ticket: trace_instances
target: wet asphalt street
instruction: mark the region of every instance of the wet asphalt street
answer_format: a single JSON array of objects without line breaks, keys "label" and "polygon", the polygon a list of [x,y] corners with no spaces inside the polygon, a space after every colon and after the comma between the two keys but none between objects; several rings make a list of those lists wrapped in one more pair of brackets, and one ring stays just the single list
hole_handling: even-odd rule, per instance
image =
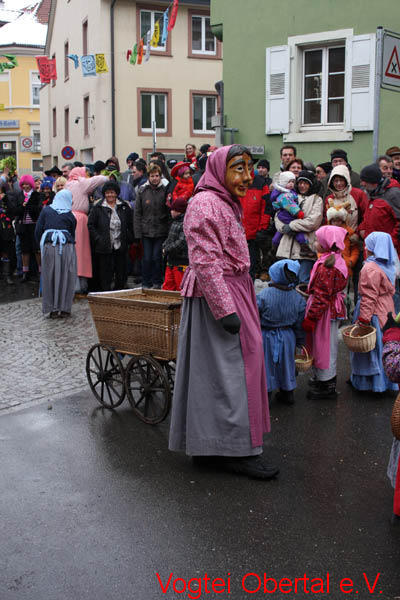
[{"label": "wet asphalt street", "polygon": [[[312,402],[305,399],[307,376],[299,376],[295,407],[271,403],[272,433],[266,437],[265,453],[282,468],[278,479],[270,482],[251,481],[237,476],[195,469],[187,457],[167,451],[168,421],[154,427],[141,423],[124,403],[114,413],[98,406],[89,389],[23,408],[0,411],[0,600],[150,600],[186,598],[232,599],[259,598],[298,599],[323,596],[337,600],[348,597],[364,600],[373,596],[385,600],[400,598],[400,529],[391,525],[393,491],[385,474],[391,442],[389,421],[393,398],[356,395],[344,384],[348,376],[347,350],[341,345],[338,389],[342,392],[337,401]],[[315,582],[299,582],[296,594],[285,581],[281,592],[251,594],[242,589],[242,578],[249,572],[279,580],[307,577]],[[175,578],[204,578],[190,584],[192,592],[176,593],[171,585]],[[224,579],[215,593],[205,591],[205,576]],[[258,586],[257,576],[248,576],[244,583],[250,591]],[[173,572],[168,590],[164,595],[157,579],[157,572],[165,585]],[[347,577],[355,583],[344,582],[342,592],[339,583]],[[181,591],[185,582],[177,581],[175,589]],[[368,590],[377,579],[373,595]],[[79,309],[79,320],[88,308]],[[10,304],[3,304],[0,310],[9,310]],[[271,580],[267,589],[275,588]],[[329,594],[326,581],[329,572]]]}]

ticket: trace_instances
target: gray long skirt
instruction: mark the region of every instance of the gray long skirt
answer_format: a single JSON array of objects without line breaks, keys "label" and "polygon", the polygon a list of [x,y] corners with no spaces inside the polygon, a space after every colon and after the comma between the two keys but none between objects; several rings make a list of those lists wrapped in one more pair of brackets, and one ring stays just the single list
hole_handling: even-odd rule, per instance
[{"label": "gray long skirt", "polygon": [[43,314],[60,311],[71,312],[77,274],[77,263],[75,245],[71,243],[64,244],[62,248],[62,255],[59,254],[59,246],[54,246],[50,243],[46,243],[43,248],[42,255],[41,273],[42,289],[42,308]]},{"label": "gray long skirt", "polygon": [[221,325],[213,316],[205,299],[193,297],[183,299],[174,390],[171,418],[169,449],[175,451],[183,451],[190,455],[246,456],[260,454],[263,447],[253,448],[251,444],[246,379],[239,335],[232,335],[226,332]]}]

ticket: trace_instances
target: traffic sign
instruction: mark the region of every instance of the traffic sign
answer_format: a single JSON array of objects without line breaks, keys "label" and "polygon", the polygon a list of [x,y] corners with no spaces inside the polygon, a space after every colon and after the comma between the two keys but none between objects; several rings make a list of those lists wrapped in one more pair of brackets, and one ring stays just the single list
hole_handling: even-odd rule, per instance
[{"label": "traffic sign", "polygon": [[386,31],[384,32],[383,49],[383,60],[382,83],[384,85],[388,85],[400,88],[400,38]]},{"label": "traffic sign", "polygon": [[29,152],[32,150],[33,146],[33,138],[31,137],[21,137],[20,140],[20,150],[23,152]]},{"label": "traffic sign", "polygon": [[62,148],[61,153],[62,157],[67,160],[71,160],[75,155],[75,150],[70,146],[66,146]]}]

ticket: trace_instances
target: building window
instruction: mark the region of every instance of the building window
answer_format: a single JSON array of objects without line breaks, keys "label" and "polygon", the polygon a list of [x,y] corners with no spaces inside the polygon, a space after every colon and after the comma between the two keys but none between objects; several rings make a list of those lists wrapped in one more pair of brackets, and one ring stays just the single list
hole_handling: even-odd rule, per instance
[{"label": "building window", "polygon": [[32,159],[32,172],[42,172],[43,170],[43,160],[41,159]]},{"label": "building window", "polygon": [[56,112],[56,108],[53,108],[52,111],[52,129],[53,137],[56,137],[57,133],[57,121]]},{"label": "building window", "polygon": [[154,10],[140,10],[140,38],[143,38],[145,43],[146,41],[146,35],[149,30],[153,33],[155,23],[159,20],[160,30],[160,37],[157,47],[151,46],[151,51],[162,52],[166,52],[166,45],[161,43],[161,36],[163,28],[163,12]]},{"label": "building window", "polygon": [[212,33],[210,23],[210,16],[204,16],[192,15],[191,20],[191,49],[193,54],[199,54],[216,55],[216,50],[217,42],[215,37]]},{"label": "building window", "polygon": [[89,21],[85,20],[82,25],[82,54],[87,56],[88,52],[88,22]]},{"label": "building window", "polygon": [[168,127],[167,108],[167,94],[161,93],[141,93],[141,128],[142,132],[152,132],[153,122],[156,122],[156,131],[160,133],[165,133]]},{"label": "building window", "polygon": [[94,158],[93,149],[94,148],[88,148],[86,149],[82,149],[80,154],[80,158],[83,163],[93,163]]},{"label": "building window", "polygon": [[216,96],[212,95],[202,95],[192,94],[192,121],[191,125],[192,133],[197,134],[209,134],[214,135],[214,131],[211,126],[211,119],[216,114],[217,102]]},{"label": "building window", "polygon": [[[52,80],[51,84],[53,88],[55,85],[56,87],[56,80]],[[56,57],[56,54],[53,54],[52,56],[52,60],[53,58],[55,61]]]},{"label": "building window", "polygon": [[68,80],[69,78],[69,60],[71,59],[68,59],[69,51],[69,43],[67,40],[64,45],[64,80]]},{"label": "building window", "polygon": [[41,151],[41,147],[40,130],[33,130],[32,133],[33,142],[33,146],[32,151],[35,152],[40,153]]},{"label": "building window", "polygon": [[67,145],[69,142],[69,108],[65,108],[64,111],[64,140]]},{"label": "building window", "polygon": [[303,59],[303,125],[325,125],[343,123],[344,119],[345,64],[345,46],[338,47],[328,47],[316,49],[304,50]]},{"label": "building window", "polygon": [[288,45],[275,46],[266,49],[266,135],[283,135],[283,143],[308,142],[331,142],[352,141],[354,132],[359,131],[372,131],[374,121],[374,97],[376,37],[375,33],[355,35],[352,29],[343,29],[288,37]]},{"label": "building window", "polygon": [[40,96],[39,91],[40,93],[41,84],[39,74],[38,72],[31,72],[30,76],[31,80],[31,106],[39,106],[40,104]]},{"label": "building window", "polygon": [[89,136],[89,96],[85,96],[83,100],[83,111],[84,131],[84,136]]}]

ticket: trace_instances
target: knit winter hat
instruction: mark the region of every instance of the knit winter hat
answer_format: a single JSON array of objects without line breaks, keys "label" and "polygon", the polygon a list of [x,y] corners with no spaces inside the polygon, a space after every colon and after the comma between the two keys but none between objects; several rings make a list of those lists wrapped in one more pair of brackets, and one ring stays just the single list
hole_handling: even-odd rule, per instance
[{"label": "knit winter hat", "polygon": [[270,162],[266,159],[262,159],[258,161],[258,167],[264,167],[268,169],[269,172],[270,168]]},{"label": "knit winter hat", "polygon": [[105,164],[103,161],[99,160],[93,164],[93,170],[98,173],[99,173],[104,170],[106,165]]},{"label": "knit winter hat", "polygon": [[170,210],[173,210],[180,213],[185,213],[185,212],[187,208],[187,200],[183,198],[177,198],[171,202],[170,206]]},{"label": "knit winter hat", "polygon": [[382,179],[382,174],[380,168],[375,163],[368,165],[361,170],[360,175],[360,180],[369,183],[379,183]]},{"label": "knit winter hat", "polygon": [[108,181],[103,185],[102,191],[102,195],[104,196],[106,191],[111,190],[115,191],[118,197],[120,193],[120,186],[114,181],[110,181],[112,180]]},{"label": "knit winter hat", "polygon": [[179,161],[171,170],[171,176],[174,177],[178,177],[176,176],[182,177],[185,172],[189,169],[191,163],[189,162]]},{"label": "knit winter hat", "polygon": [[33,190],[35,186],[35,183],[33,177],[30,175],[22,175],[19,180],[19,185],[22,190],[22,184],[29,184]]},{"label": "knit winter hat", "polygon": [[341,205],[339,209],[333,206],[329,208],[328,209],[326,215],[327,215],[327,219],[328,225],[332,219],[340,219],[344,222],[346,222],[347,221],[348,213],[344,207],[342,206]]},{"label": "knit winter hat", "polygon": [[49,188],[52,189],[55,181],[56,180],[52,177],[45,177],[42,182],[40,189],[42,192],[45,188]]},{"label": "knit winter hat", "polygon": [[127,161],[129,160],[135,162],[138,160],[139,156],[136,152],[134,152],[129,154],[126,160]]},{"label": "knit winter hat", "polygon": [[296,177],[295,174],[289,171],[284,171],[279,174],[278,183],[279,186],[286,188],[287,184],[291,181],[295,181]]},{"label": "knit winter hat", "polygon": [[347,154],[344,150],[340,149],[336,149],[331,152],[331,161],[336,158],[341,158],[345,160],[347,163],[348,159]]},{"label": "knit winter hat", "polygon": [[308,182],[312,187],[315,181],[315,176],[313,172],[311,171],[306,170],[302,170],[299,174],[297,178],[297,185],[301,180]]}]

